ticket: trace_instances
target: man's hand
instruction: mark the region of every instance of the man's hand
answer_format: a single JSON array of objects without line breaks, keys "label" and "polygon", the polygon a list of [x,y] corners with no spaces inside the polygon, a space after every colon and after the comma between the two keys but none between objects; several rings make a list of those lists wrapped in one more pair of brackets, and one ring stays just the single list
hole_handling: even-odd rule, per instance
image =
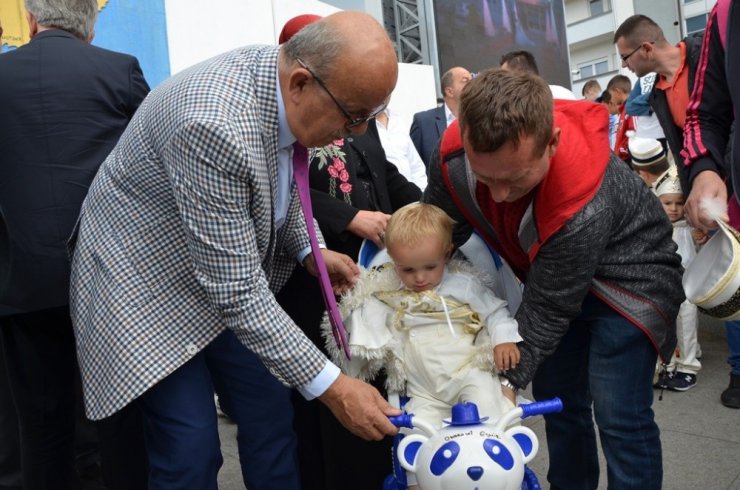
[{"label": "man's hand", "polygon": [[341,374],[319,398],[332,412],[342,425],[354,434],[367,440],[380,440],[385,436],[397,434],[398,429],[388,420],[388,416],[394,416],[402,414],[401,410],[393,407],[386,401],[374,387],[359,380]]},{"label": "man's hand", "polygon": [[[719,175],[715,172],[706,170],[701,172],[694,178],[691,191],[684,207],[685,214],[690,225],[700,230],[706,232],[719,226],[714,219],[710,218],[706,211],[700,207],[703,200],[717,200],[724,204],[727,203],[727,189],[725,184]],[[719,217],[724,221],[729,221],[728,216]]]},{"label": "man's hand", "polygon": [[[341,294],[349,290],[356,282],[360,273],[358,266],[349,256],[326,249],[321,249],[322,256],[325,262],[331,283],[335,294]],[[314,276],[318,276],[318,271],[313,257],[313,253],[309,253],[304,260],[304,265],[309,272]]]},{"label": "man's hand", "polygon": [[347,226],[347,230],[356,235],[372,241],[381,249],[384,247],[384,234],[390,215],[380,212],[360,210]]}]

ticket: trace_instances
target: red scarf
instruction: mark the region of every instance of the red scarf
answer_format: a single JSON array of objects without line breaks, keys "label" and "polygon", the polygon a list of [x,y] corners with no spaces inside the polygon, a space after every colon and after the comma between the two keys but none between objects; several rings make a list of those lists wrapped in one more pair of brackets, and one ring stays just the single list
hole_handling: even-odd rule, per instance
[{"label": "red scarf", "polygon": [[[554,126],[561,129],[560,141],[548,172],[542,182],[526,196],[514,202],[497,203],[492,200],[486,187],[479,183],[476,189],[476,198],[484,215],[496,232],[497,244],[492,244],[521,278],[528,271],[542,245],[593,198],[600,186],[610,157],[606,108],[602,105],[584,101],[556,100],[554,108]],[[525,212],[534,199],[533,214],[538,238],[527,251],[523,250],[518,237],[519,227]],[[463,147],[459,129],[455,121],[444,134],[441,150],[443,157]]]}]

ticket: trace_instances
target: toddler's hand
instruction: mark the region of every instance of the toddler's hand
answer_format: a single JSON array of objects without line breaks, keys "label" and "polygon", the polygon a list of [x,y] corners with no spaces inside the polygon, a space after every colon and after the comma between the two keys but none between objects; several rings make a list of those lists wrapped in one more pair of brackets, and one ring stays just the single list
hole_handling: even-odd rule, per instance
[{"label": "toddler's hand", "polygon": [[520,359],[520,353],[518,348],[515,343],[511,342],[496,345],[493,350],[495,366],[499,372],[515,368]]},{"label": "toddler's hand", "polygon": [[701,230],[696,228],[692,228],[691,233],[692,237],[694,241],[697,245],[702,245],[708,240],[709,236],[708,234]]}]

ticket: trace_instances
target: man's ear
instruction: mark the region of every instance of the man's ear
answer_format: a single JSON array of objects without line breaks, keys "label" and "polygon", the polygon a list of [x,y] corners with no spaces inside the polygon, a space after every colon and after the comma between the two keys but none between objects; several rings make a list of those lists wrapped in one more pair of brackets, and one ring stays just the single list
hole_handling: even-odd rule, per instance
[{"label": "man's ear", "polygon": [[551,139],[548,145],[548,149],[550,158],[552,158],[555,154],[558,146],[561,133],[561,128],[557,127],[554,127],[552,133]]},{"label": "man's ear", "polygon": [[304,96],[311,76],[305,68],[297,67],[290,71],[288,76],[287,91],[287,96],[294,104],[298,104],[303,96]]},{"label": "man's ear", "polygon": [[34,15],[26,10],[26,19],[29,26],[29,33],[31,38],[33,38],[38,32],[38,23]]},{"label": "man's ear", "polygon": [[91,44],[95,36],[95,31],[92,31],[85,41],[89,44]]}]

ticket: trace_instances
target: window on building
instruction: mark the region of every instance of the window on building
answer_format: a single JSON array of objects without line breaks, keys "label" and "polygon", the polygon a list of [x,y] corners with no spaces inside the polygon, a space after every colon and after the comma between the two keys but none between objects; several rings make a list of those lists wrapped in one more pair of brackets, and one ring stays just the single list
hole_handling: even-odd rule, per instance
[{"label": "window on building", "polygon": [[702,14],[697,16],[686,18],[686,28],[687,34],[704,31],[706,27],[708,17],[707,14]]},{"label": "window on building", "polygon": [[692,3],[697,1],[699,0],[684,0],[683,4],[684,3],[685,4]]},{"label": "window on building", "polygon": [[579,73],[581,79],[590,77],[598,75],[605,73],[609,71],[608,62],[608,58],[601,58],[603,59],[594,60],[584,63],[578,65],[578,69]]},{"label": "window on building", "polygon": [[610,10],[609,0],[589,0],[589,7],[591,16],[597,16],[602,14]]}]

